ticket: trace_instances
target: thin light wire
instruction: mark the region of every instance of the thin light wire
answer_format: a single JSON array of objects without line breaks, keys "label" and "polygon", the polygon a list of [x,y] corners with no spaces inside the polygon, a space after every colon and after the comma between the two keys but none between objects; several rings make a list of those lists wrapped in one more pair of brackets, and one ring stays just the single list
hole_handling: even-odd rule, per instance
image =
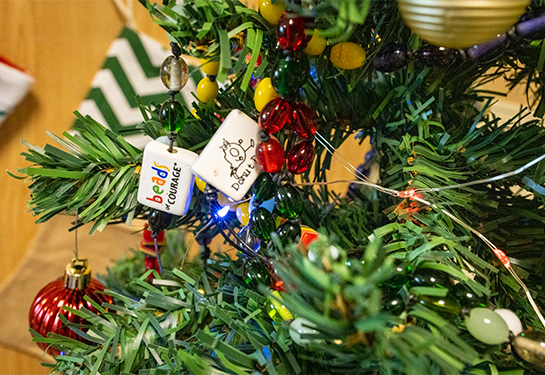
[{"label": "thin light wire", "polygon": [[183,257],[181,262],[180,269],[184,267],[183,266],[187,257],[190,248],[196,240],[197,236],[198,236],[210,227],[214,222],[214,220],[209,220],[208,223],[203,226],[193,237],[189,243],[186,247],[186,251]]},{"label": "thin light wire", "polygon": [[355,174],[359,178],[364,181],[369,181],[368,177],[362,173],[346,158],[335,149],[333,145],[330,144],[325,137],[318,132],[315,133],[316,138],[321,145],[338,161],[348,170]]},{"label": "thin light wire", "polygon": [[393,196],[397,196],[401,192],[396,190],[382,187],[382,186],[372,183],[364,181],[358,180],[334,180],[336,181],[316,182],[309,182],[295,183],[291,185],[296,186],[320,186],[333,184],[344,183],[357,184],[373,188],[380,191]]},{"label": "thin light wire", "polygon": [[[255,251],[252,247],[242,240],[242,238],[235,232],[233,228],[230,227],[228,223],[224,221],[220,221],[220,228],[222,229],[221,233],[226,241],[232,245],[247,256],[254,257],[260,260],[265,263],[268,262],[265,256],[262,255]],[[243,246],[242,248],[237,246],[235,242],[228,238],[223,231],[225,228],[236,240],[240,242]]]},{"label": "thin light wire", "polygon": [[541,161],[545,159],[545,153],[539,157],[534,159],[530,162],[519,168],[513,171],[492,177],[490,178],[472,181],[465,183],[457,184],[434,188],[427,188],[415,189],[416,192],[434,192],[465,187],[482,184],[486,184],[492,182],[497,181],[519,174]]},{"label": "thin light wire", "polygon": [[386,188],[376,184],[370,182],[368,177],[361,172],[352,164],[329,143],[323,136],[316,132],[315,134],[316,138],[337,161],[341,163],[346,170],[355,175],[355,177],[364,182],[370,187],[382,192],[392,195],[398,194],[398,191]]},{"label": "thin light wire", "polygon": [[[458,218],[448,211],[439,207],[435,204],[424,199],[417,193],[427,191],[435,191],[446,190],[443,188],[423,189],[411,189],[411,194],[383,187],[379,185],[368,182],[367,176],[360,177],[361,173],[343,156],[330,144],[320,134],[316,133],[316,138],[326,149],[329,153],[343,165],[343,167],[363,181],[343,181],[304,183],[296,184],[300,186],[313,185],[326,185],[330,183],[349,182],[363,185],[371,187],[381,192],[397,196],[401,198],[409,198],[440,211],[457,223],[474,234],[485,243],[499,259],[496,250],[500,250],[487,237]],[[454,188],[479,184],[500,180],[520,173],[545,158],[545,154],[512,172],[507,173],[487,179],[475,181],[463,184],[447,186],[446,188]],[[534,310],[542,325],[545,327],[545,320],[526,285],[512,268],[506,265],[502,262],[503,265],[523,289],[529,302]]]},{"label": "thin light wire", "polygon": [[78,254],[78,219],[79,221],[78,214],[78,208],[76,208],[75,217],[75,221],[74,238],[75,242],[74,249],[74,253],[76,261],[80,260],[79,259]]}]

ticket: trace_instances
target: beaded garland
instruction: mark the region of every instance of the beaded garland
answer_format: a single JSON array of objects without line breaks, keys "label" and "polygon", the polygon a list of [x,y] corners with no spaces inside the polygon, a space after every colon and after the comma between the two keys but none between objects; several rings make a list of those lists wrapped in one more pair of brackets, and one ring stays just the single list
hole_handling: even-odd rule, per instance
[{"label": "beaded garland", "polygon": [[[284,244],[302,235],[298,220],[304,206],[300,193],[289,181],[293,175],[305,172],[312,163],[314,156],[313,137],[316,131],[316,116],[314,111],[304,103],[296,100],[298,91],[308,77],[308,61],[302,51],[310,55],[322,53],[326,41],[317,37],[309,40],[305,32],[305,20],[293,14],[284,12],[282,3],[273,4],[262,0],[260,7],[263,17],[277,26],[278,43],[282,50],[282,57],[275,66],[271,78],[266,78],[256,87],[254,102],[260,114],[261,141],[257,148],[257,159],[264,171],[253,185],[253,202],[237,204],[236,215],[243,226],[249,225],[250,231],[263,242],[268,242],[274,229]],[[448,319],[463,318],[468,332],[476,339],[488,345],[497,345],[510,342],[513,349],[522,359],[537,365],[543,365],[545,353],[535,348],[545,346],[545,335],[538,332],[521,332],[522,324],[513,312],[505,309],[493,310],[487,307],[485,299],[475,295],[463,282],[453,284],[447,273],[424,268],[414,273],[411,280],[400,273],[382,286],[385,293],[382,305],[394,315],[401,315],[413,304],[423,305]],[[432,67],[449,65],[461,55],[478,61],[486,58],[509,39],[505,33],[487,43],[473,47],[466,52],[427,45],[411,54],[404,45],[394,44],[388,46],[372,60],[376,70],[387,73],[402,69],[413,56],[423,65]],[[187,67],[173,46],[173,55],[166,59],[160,74],[172,97],[163,104],[160,110],[160,120],[165,129],[171,132],[171,144],[184,125],[183,108],[173,97],[185,84],[187,80]],[[259,261],[244,264],[245,283],[261,282],[266,284],[272,281],[276,290],[267,303],[272,320],[292,321],[293,317],[282,303],[280,293],[282,282]],[[206,76],[198,85],[197,96],[202,103],[212,103],[218,94],[217,77],[219,62],[204,60],[202,68]],[[545,12],[531,11],[522,19],[509,34],[529,39],[536,38],[545,30]],[[302,345],[312,342],[300,336],[319,333],[310,322],[297,318],[290,329],[292,340]],[[158,233],[169,225],[171,216],[159,211],[153,211],[149,222],[155,242]],[[297,140],[285,155],[282,145],[274,135],[287,126],[292,132],[285,136]],[[448,289],[444,295],[418,295],[418,287]],[[273,216],[263,203],[274,199],[274,213],[284,221],[277,227]],[[409,287],[409,298],[403,298],[398,290]],[[360,57],[356,68],[362,65],[365,59],[365,50]],[[207,195],[219,201],[217,193],[207,191]],[[339,68],[352,69],[352,65]]]},{"label": "beaded garland", "polygon": [[[160,72],[161,81],[168,90],[170,98],[161,105],[159,113],[159,120],[163,128],[169,132],[169,146],[168,151],[172,153],[178,132],[183,129],[185,122],[184,110],[182,104],[177,101],[175,97],[185,86],[189,77],[189,70],[185,61],[181,56],[181,49],[179,45],[175,43],[171,43],[171,49],[172,55],[168,56],[161,65]],[[163,230],[169,227],[172,220],[172,214],[158,210],[152,208],[148,220],[148,226],[151,232],[155,253],[155,262],[151,259],[146,259],[146,266],[158,270],[162,274],[162,265],[160,255],[160,244],[158,239]]]},{"label": "beaded garland", "polygon": [[[314,158],[313,136],[316,131],[316,117],[314,111],[304,103],[296,99],[299,90],[308,78],[309,64],[303,50],[307,47],[309,39],[305,31],[306,24],[304,19],[291,12],[284,12],[279,19],[277,25],[277,37],[282,56],[273,67],[271,80],[265,79],[257,86],[254,99],[256,108],[260,109],[259,120],[261,142],[258,145],[256,154],[258,162],[264,172],[256,182],[254,203],[256,207],[251,211],[249,223],[251,232],[265,242],[270,240],[270,233],[275,227],[274,217],[259,204],[274,197],[275,208],[274,212],[285,221],[278,226],[276,232],[284,243],[301,236],[301,229],[298,219],[302,211],[303,202],[299,191],[288,182],[293,174],[300,174],[308,170]],[[289,126],[293,134],[286,134],[292,145],[286,155],[280,141],[273,135]],[[269,99],[265,104],[263,98]],[[238,216],[244,217],[243,212]]]},{"label": "beaded garland", "polygon": [[373,65],[376,70],[385,73],[390,73],[401,69],[407,65],[411,57],[415,59],[421,64],[427,67],[438,67],[447,66],[462,58],[469,58],[475,61],[480,62],[488,61],[496,58],[502,46],[509,42],[511,38],[516,37],[531,40],[537,40],[542,39],[545,35],[545,8],[536,8],[528,11],[521,17],[519,21],[510,31],[501,34],[486,43],[476,45],[464,50],[453,49],[427,44],[415,51],[411,53],[405,45],[394,43],[387,46],[374,58]]}]

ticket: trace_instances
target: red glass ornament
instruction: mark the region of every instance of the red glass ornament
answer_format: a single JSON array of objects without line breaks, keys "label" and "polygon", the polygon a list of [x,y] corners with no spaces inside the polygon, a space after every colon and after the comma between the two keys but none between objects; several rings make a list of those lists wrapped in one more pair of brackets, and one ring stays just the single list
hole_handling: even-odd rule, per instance
[{"label": "red glass ornament", "polygon": [[307,140],[303,140],[293,146],[289,151],[287,155],[286,160],[287,169],[294,174],[300,174],[306,171],[311,164],[313,160],[314,156],[314,147],[312,143]]},{"label": "red glass ornament", "polygon": [[286,123],[290,121],[290,104],[285,100],[281,98],[274,98],[267,103],[263,108],[260,114],[259,119],[259,125],[265,132],[269,134],[273,134],[277,132],[283,128]]},{"label": "red glass ornament", "polygon": [[290,121],[290,127],[295,134],[305,139],[310,137],[314,135],[316,131],[316,117],[314,111],[307,105],[301,102],[298,102],[292,106],[291,116]]},{"label": "red glass ornament", "polygon": [[[84,299],[86,295],[92,300],[99,304],[105,303],[112,303],[112,297],[97,292],[105,290],[105,286],[95,279],[90,277],[90,272],[84,276],[88,277],[82,286],[79,279],[75,285],[70,285],[66,280],[66,276],[49,283],[39,291],[31,306],[29,314],[29,321],[30,327],[44,337],[49,333],[53,333],[75,339],[81,341],[86,341],[62,323],[58,316],[60,313],[69,321],[76,324],[84,324],[83,319],[72,313],[62,309],[63,306],[78,310],[84,307],[97,314],[99,313],[92,304]],[[57,356],[60,352],[57,348],[50,347],[48,353],[53,356]],[[48,349],[48,344],[44,343],[38,343],[38,346],[43,350]]]},{"label": "red glass ornament", "polygon": [[279,142],[274,136],[270,136],[270,139],[267,141],[259,143],[256,153],[258,163],[260,164],[263,170],[268,173],[275,173],[279,171],[282,167],[284,163],[284,151],[281,144]]},{"label": "red glass ornament", "polygon": [[300,17],[293,13],[286,12],[281,16],[277,29],[277,36],[280,48],[287,50],[297,51],[304,49],[307,45],[308,41],[305,29],[306,23],[304,18]]}]

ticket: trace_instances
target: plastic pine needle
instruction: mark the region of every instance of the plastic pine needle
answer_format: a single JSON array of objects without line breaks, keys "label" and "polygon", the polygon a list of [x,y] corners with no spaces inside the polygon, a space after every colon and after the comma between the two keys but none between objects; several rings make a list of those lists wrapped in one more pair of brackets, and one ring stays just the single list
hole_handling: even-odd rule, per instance
[{"label": "plastic pine needle", "polygon": [[524,291],[527,298],[544,328],[545,326],[545,320],[533,298],[528,288],[511,266],[510,258],[491,241],[485,236],[477,230],[458,218],[448,211],[427,200],[423,199],[422,192],[435,192],[444,190],[470,186],[480,184],[486,184],[494,181],[498,181],[518,174],[545,159],[545,154],[544,154],[521,167],[513,171],[486,179],[468,182],[463,184],[451,185],[443,187],[424,189],[410,189],[403,191],[399,191],[383,187],[377,184],[371,183],[367,177],[362,174],[322,136],[316,132],[316,138],[334,158],[342,164],[345,169],[354,174],[358,180],[354,181],[348,181],[344,180],[340,181],[304,183],[295,184],[299,186],[314,185],[326,185],[338,183],[353,183],[371,187],[378,191],[404,199],[409,199],[433,208],[440,211],[461,226],[473,233],[487,245],[502,264],[514,278]]}]

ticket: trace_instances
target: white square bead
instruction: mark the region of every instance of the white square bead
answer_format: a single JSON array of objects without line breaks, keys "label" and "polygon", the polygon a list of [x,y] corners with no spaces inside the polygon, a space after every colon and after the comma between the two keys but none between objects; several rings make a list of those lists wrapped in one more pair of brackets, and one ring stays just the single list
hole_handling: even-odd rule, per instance
[{"label": "white square bead", "polygon": [[175,146],[172,153],[168,151],[168,145],[157,141],[152,141],[145,146],[138,190],[138,202],[151,208],[177,215],[184,215],[189,208],[194,182],[194,177],[190,168],[199,155],[195,153]]},{"label": "white square bead", "polygon": [[241,201],[251,187],[261,171],[256,159],[256,149],[259,142],[259,125],[244,113],[238,110],[232,110],[197,159],[192,168],[193,173],[229,197],[237,201]]}]

